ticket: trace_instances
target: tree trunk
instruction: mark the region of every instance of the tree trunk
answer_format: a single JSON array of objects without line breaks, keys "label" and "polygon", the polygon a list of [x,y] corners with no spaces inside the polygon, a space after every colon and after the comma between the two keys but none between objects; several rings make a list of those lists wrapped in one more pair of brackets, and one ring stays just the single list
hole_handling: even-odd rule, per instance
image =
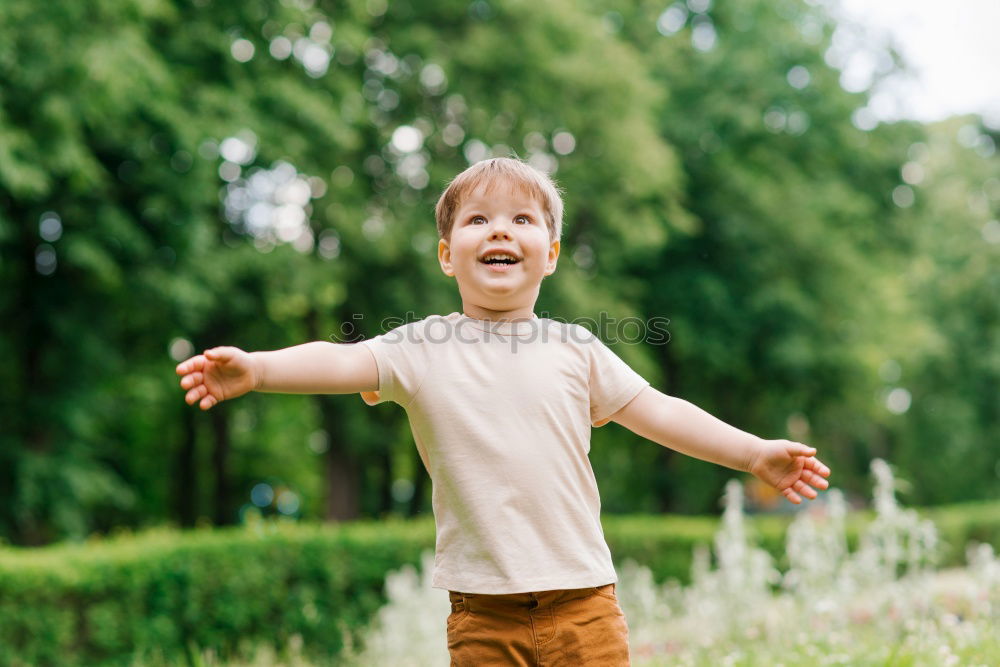
[{"label": "tree trunk", "polygon": [[336,407],[330,397],[318,396],[322,418],[323,427],[329,436],[329,448],[324,459],[325,465],[325,477],[327,489],[324,515],[326,520],[337,521],[356,519],[360,514],[360,467],[344,441],[344,430]]},{"label": "tree trunk", "polygon": [[[332,397],[319,395],[315,397],[320,410],[322,426],[328,435],[329,447],[324,458],[326,493],[324,518],[329,521],[345,520],[358,518],[360,511],[361,471],[357,459],[349,449],[345,440],[345,431],[340,407],[336,403],[350,398],[338,396]],[[319,332],[319,315],[315,308],[310,308],[305,317],[306,331],[311,340],[329,340]]]},{"label": "tree trunk", "polygon": [[210,416],[214,438],[212,457],[213,478],[214,486],[214,524],[219,525],[226,525],[235,523],[235,518],[230,511],[230,489],[227,472],[228,457],[231,446],[229,423],[229,412],[225,404],[215,406],[210,412]]},{"label": "tree trunk", "polygon": [[180,524],[185,527],[192,527],[195,523],[197,512],[197,478],[196,455],[196,429],[194,409],[185,404],[182,409],[183,437],[176,459],[175,491],[176,511]]},{"label": "tree trunk", "polygon": [[[21,335],[14,337],[20,368],[16,406],[12,415],[15,423],[8,426],[18,437],[21,454],[14,453],[10,484],[14,492],[6,498],[11,499],[19,495],[18,488],[25,480],[18,478],[18,468],[25,460],[25,456],[54,457],[51,421],[44,413],[44,406],[49,400],[63,398],[54,395],[44,374],[42,359],[47,347],[52,344],[52,338],[43,321],[48,308],[47,295],[35,265],[35,252],[38,242],[35,232],[37,228],[29,224],[21,226],[18,251],[21,274],[14,291],[19,296],[14,315],[6,325]],[[50,518],[53,508],[49,502],[27,512],[20,506],[11,507],[15,527],[14,540],[26,546],[40,546],[56,539]],[[11,203],[14,220],[28,218],[28,211]],[[54,480],[50,476],[44,482],[51,485]],[[47,280],[55,280],[51,275]]]},{"label": "tree trunk", "polygon": [[415,459],[413,485],[414,491],[409,503],[407,515],[413,517],[424,511],[424,498],[426,486],[429,476],[415,446],[412,450]]},{"label": "tree trunk", "polygon": [[[670,512],[676,510],[676,496],[671,481],[670,469],[676,457],[676,452],[668,447],[661,446],[656,459],[656,465],[654,477],[654,492],[656,496],[658,509],[662,512]],[[669,347],[672,342],[668,341],[662,346],[661,358],[664,377],[664,393],[673,396],[678,396],[680,392],[680,369]]]},{"label": "tree trunk", "polygon": [[392,484],[393,486],[392,452],[390,446],[385,446],[379,455],[378,459],[380,474],[379,502],[378,515],[385,515],[391,512],[393,507]]}]

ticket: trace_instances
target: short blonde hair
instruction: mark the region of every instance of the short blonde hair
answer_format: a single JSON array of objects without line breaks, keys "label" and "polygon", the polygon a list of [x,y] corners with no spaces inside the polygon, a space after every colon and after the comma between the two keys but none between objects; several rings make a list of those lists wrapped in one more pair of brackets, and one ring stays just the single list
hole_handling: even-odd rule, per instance
[{"label": "short blonde hair", "polygon": [[520,193],[534,198],[542,206],[551,241],[559,240],[561,234],[563,210],[563,203],[558,185],[545,173],[518,159],[510,158],[494,158],[477,162],[456,176],[449,184],[436,204],[435,214],[438,233],[440,238],[449,240],[455,216],[466,197],[482,185],[489,191],[503,181]]}]

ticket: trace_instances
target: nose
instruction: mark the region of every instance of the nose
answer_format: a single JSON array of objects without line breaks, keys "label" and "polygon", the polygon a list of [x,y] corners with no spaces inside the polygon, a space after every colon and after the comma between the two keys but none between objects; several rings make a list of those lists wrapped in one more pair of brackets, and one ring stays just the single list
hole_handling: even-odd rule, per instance
[{"label": "nose", "polygon": [[490,240],[499,239],[511,240],[512,238],[508,223],[498,220],[491,225],[491,229],[488,237]]}]

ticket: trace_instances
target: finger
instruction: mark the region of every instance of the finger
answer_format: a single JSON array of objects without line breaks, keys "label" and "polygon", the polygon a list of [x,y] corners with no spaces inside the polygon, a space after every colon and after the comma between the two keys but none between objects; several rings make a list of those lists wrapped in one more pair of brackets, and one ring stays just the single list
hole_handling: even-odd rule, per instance
[{"label": "finger", "polygon": [[185,389],[190,389],[202,383],[204,378],[203,374],[200,372],[195,372],[183,377],[180,382],[181,387]]},{"label": "finger", "polygon": [[233,355],[232,348],[228,347],[217,347],[206,350],[205,355],[208,360],[215,362],[224,363],[230,360]]},{"label": "finger", "polygon": [[183,375],[193,371],[198,371],[203,370],[205,362],[205,357],[202,355],[197,355],[186,360],[177,365],[175,370],[177,374]]},{"label": "finger", "polygon": [[206,396],[200,401],[199,406],[202,410],[207,410],[214,406],[214,405],[218,403],[214,396],[209,395]]},{"label": "finger", "polygon": [[204,385],[198,385],[186,393],[185,400],[188,404],[192,405],[208,393],[207,387]]},{"label": "finger", "polygon": [[811,471],[807,470],[803,470],[801,477],[806,483],[821,490],[829,487],[829,483],[826,479]]},{"label": "finger", "polygon": [[801,504],[802,500],[801,497],[790,488],[782,490],[782,494],[791,502],[795,504]]},{"label": "finger", "polygon": [[805,462],[805,468],[809,469],[825,477],[829,477],[831,473],[830,468],[814,457],[812,457]]},{"label": "finger", "polygon": [[818,496],[817,491],[809,486],[803,481],[799,480],[793,484],[793,488],[802,495],[810,499],[814,499]]},{"label": "finger", "polygon": [[786,450],[789,455],[796,456],[802,456],[811,457],[816,453],[816,449],[797,442],[790,442]]}]

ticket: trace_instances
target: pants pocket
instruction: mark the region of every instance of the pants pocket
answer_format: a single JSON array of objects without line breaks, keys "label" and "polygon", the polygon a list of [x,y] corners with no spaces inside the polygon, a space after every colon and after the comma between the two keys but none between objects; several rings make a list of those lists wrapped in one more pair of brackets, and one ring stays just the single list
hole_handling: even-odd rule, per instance
[{"label": "pants pocket", "polygon": [[469,614],[468,603],[461,594],[449,592],[449,596],[451,604],[451,612],[447,618],[446,625],[449,631],[455,627],[459,623]]},{"label": "pants pocket", "polygon": [[596,595],[618,602],[615,591],[615,584],[613,583],[599,587],[595,587],[591,589]]}]

